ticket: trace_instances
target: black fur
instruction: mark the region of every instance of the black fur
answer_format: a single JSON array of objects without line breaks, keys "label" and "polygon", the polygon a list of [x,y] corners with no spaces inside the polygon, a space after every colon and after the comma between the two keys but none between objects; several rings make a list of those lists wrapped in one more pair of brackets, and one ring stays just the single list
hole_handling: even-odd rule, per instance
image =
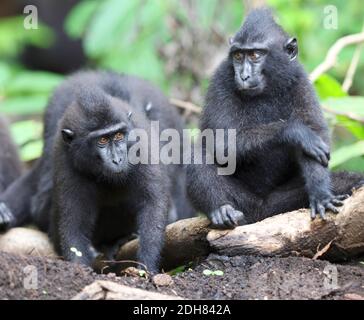
[{"label": "black fur", "polygon": [[[178,115],[161,92],[148,83],[135,77],[106,72],[82,72],[72,76],[57,89],[49,103],[45,117],[45,145],[43,155],[33,169],[15,183],[10,193],[5,193],[1,198],[15,217],[12,226],[21,224],[30,219],[27,213],[31,205],[32,218],[41,228],[49,231],[59,252],[68,260],[75,261],[91,265],[96,257],[98,249],[106,245],[111,245],[120,239],[129,237],[133,232],[138,232],[140,237],[139,260],[152,271],[157,270],[159,257],[163,241],[163,233],[170,212],[176,209],[178,218],[191,217],[194,212],[186,198],[185,171],[182,165],[130,165],[120,166],[122,173],[116,174],[99,161],[95,146],[90,144],[85,136],[91,132],[122,123],[126,123],[126,130],[137,128],[150,129],[150,120],[160,120],[160,130],[167,128],[175,128],[181,133],[182,123]],[[17,191],[25,193],[20,202],[15,199]],[[83,253],[79,258],[71,249],[73,247]],[[145,108],[150,102],[153,106],[146,115]]]},{"label": "black fur", "polygon": [[[20,176],[22,170],[22,166],[16,147],[11,138],[7,121],[0,115],[0,193],[4,191],[12,182]],[[0,204],[0,228],[5,226],[9,224],[12,217],[12,213]]]},{"label": "black fur", "polygon": [[[296,40],[289,37],[275,22],[269,10],[265,9],[258,9],[249,14],[243,26],[231,41],[231,50],[226,60],[221,63],[214,75],[208,90],[205,107],[200,122],[200,129],[237,129],[237,170],[232,176],[217,176],[216,165],[189,165],[188,170],[188,193],[195,207],[209,216],[216,227],[233,227],[238,224],[251,223],[276,214],[305,207],[312,207],[312,218],[319,214],[324,218],[326,208],[336,212],[336,208],[345,197],[340,195],[350,193],[352,187],[357,185],[363,181],[363,175],[352,173],[329,173],[327,166],[329,158],[329,137],[328,128],[313,88],[304,70],[296,58],[297,54]],[[249,61],[249,53],[254,50],[255,46],[262,47],[261,56],[250,55],[254,62]],[[241,52],[238,56],[234,50]]]},{"label": "black fur", "polygon": [[22,169],[22,165],[18,153],[17,149],[11,138],[9,129],[7,121],[0,115],[0,192],[3,192],[14,180],[20,176]]}]

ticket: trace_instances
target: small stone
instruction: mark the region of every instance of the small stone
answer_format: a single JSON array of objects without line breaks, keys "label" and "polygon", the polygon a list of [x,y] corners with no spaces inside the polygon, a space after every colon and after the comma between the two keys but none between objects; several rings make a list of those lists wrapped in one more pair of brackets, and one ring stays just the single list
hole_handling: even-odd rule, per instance
[{"label": "small stone", "polygon": [[124,275],[135,277],[140,277],[140,272],[141,270],[137,268],[133,267],[129,267],[121,271],[121,274]]},{"label": "small stone", "polygon": [[169,285],[173,284],[173,280],[171,276],[167,274],[156,274],[152,279],[154,285],[159,286],[171,286]]},{"label": "small stone", "polygon": [[109,278],[115,278],[118,276],[114,273],[108,273],[107,276]]}]

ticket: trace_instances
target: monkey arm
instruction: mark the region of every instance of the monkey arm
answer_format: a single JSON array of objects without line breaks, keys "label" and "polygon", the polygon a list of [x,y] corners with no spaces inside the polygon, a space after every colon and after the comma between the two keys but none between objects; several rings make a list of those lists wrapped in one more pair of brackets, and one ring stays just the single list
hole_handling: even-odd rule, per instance
[{"label": "monkey arm", "polygon": [[[262,204],[262,200],[245,188],[242,182],[237,179],[233,176],[225,175],[218,175],[216,164],[195,164],[193,160],[192,164],[187,166],[187,191],[190,199],[196,209],[208,215],[213,225],[219,228],[232,228],[238,225],[252,222],[255,210]],[[194,152],[204,152],[204,149],[196,148]]]},{"label": "monkey arm", "polygon": [[337,207],[343,205],[342,200],[346,199],[349,195],[340,195],[334,196],[331,190],[331,184],[330,173],[328,169],[310,158],[303,154],[299,154],[298,157],[298,161],[301,168],[302,174],[305,181],[305,187],[308,194],[311,211],[311,218],[314,219],[318,213],[322,217],[320,218],[325,219],[325,211],[330,210],[335,213],[339,213]]},{"label": "monkey arm", "polygon": [[[66,260],[91,266],[97,255],[96,250],[93,248],[91,240],[93,228],[97,217],[97,200],[96,189],[76,174],[63,169],[61,176],[55,178],[55,188],[53,200],[53,208],[54,220],[55,225],[50,228],[53,229],[56,247],[58,247],[62,255]],[[70,179],[70,175],[73,177]]]},{"label": "monkey arm", "polygon": [[158,166],[150,165],[149,168],[144,168],[145,170],[135,180],[137,185],[135,190],[136,194],[145,195],[146,199],[139,204],[138,217],[137,216],[139,240],[140,245],[138,251],[138,261],[148,268],[149,272],[154,273],[158,272],[160,256],[164,240],[164,235],[165,227],[167,224],[169,211],[171,203],[171,199],[167,198],[169,197],[168,187],[166,183],[167,179],[161,171],[160,173]]},{"label": "monkey arm", "polygon": [[309,127],[299,120],[290,120],[287,125],[281,137],[282,141],[287,143],[295,147],[299,150],[325,167],[327,168],[330,157],[330,149],[329,147],[320,136],[320,135],[316,133]]},{"label": "monkey arm", "polygon": [[254,128],[244,127],[239,130],[237,134],[237,155],[250,156],[256,150],[260,150],[264,148],[270,148],[275,144],[287,144],[301,151],[324,166],[328,166],[329,156],[329,147],[317,134],[301,121],[295,119],[295,118],[291,118],[286,121],[283,120],[260,125]]},{"label": "monkey arm", "polygon": [[27,222],[31,219],[30,209],[32,196],[37,186],[39,178],[42,162],[40,159],[33,168],[12,183],[0,197],[0,229],[5,229],[19,226]]}]

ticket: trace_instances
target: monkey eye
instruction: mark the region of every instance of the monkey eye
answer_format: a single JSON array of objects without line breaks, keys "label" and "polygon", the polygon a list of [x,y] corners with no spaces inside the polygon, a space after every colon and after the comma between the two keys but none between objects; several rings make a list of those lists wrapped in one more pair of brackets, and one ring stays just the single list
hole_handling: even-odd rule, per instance
[{"label": "monkey eye", "polygon": [[243,53],[238,51],[233,54],[233,58],[237,61],[239,61],[239,62],[243,60]]},{"label": "monkey eye", "polygon": [[100,145],[105,145],[109,142],[109,138],[105,137],[101,137],[98,142]]},{"label": "monkey eye", "polygon": [[114,137],[114,141],[118,141],[123,140],[125,136],[122,132],[117,132],[119,133],[116,133]]},{"label": "monkey eye", "polygon": [[254,62],[258,60],[262,55],[261,52],[257,51],[250,51],[248,54],[249,59]]}]

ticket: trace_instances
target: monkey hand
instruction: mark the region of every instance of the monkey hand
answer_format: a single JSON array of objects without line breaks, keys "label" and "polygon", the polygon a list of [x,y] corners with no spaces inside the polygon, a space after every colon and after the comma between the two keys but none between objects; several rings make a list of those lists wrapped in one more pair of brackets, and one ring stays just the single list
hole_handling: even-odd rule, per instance
[{"label": "monkey hand", "polygon": [[224,229],[225,228],[234,228],[239,225],[243,225],[247,223],[245,217],[244,213],[234,209],[232,206],[227,204],[228,205],[224,205],[210,213],[210,218],[213,227]]},{"label": "monkey hand", "polygon": [[327,167],[330,159],[330,149],[328,145],[324,142],[320,136],[313,134],[312,134],[309,139],[306,139],[301,142],[302,151],[308,156],[312,158],[318,162],[325,167]]},{"label": "monkey hand", "polygon": [[326,220],[326,215],[324,211],[329,210],[336,214],[340,211],[336,208],[343,205],[343,200],[347,199],[350,196],[346,194],[344,195],[339,195],[335,196],[331,194],[327,196],[322,198],[322,197],[311,196],[310,199],[311,219],[315,219],[317,214],[319,214],[322,219],[322,220]]},{"label": "monkey hand", "polygon": [[4,202],[0,202],[0,230],[7,230],[11,224],[12,224],[15,219],[11,211]]}]

